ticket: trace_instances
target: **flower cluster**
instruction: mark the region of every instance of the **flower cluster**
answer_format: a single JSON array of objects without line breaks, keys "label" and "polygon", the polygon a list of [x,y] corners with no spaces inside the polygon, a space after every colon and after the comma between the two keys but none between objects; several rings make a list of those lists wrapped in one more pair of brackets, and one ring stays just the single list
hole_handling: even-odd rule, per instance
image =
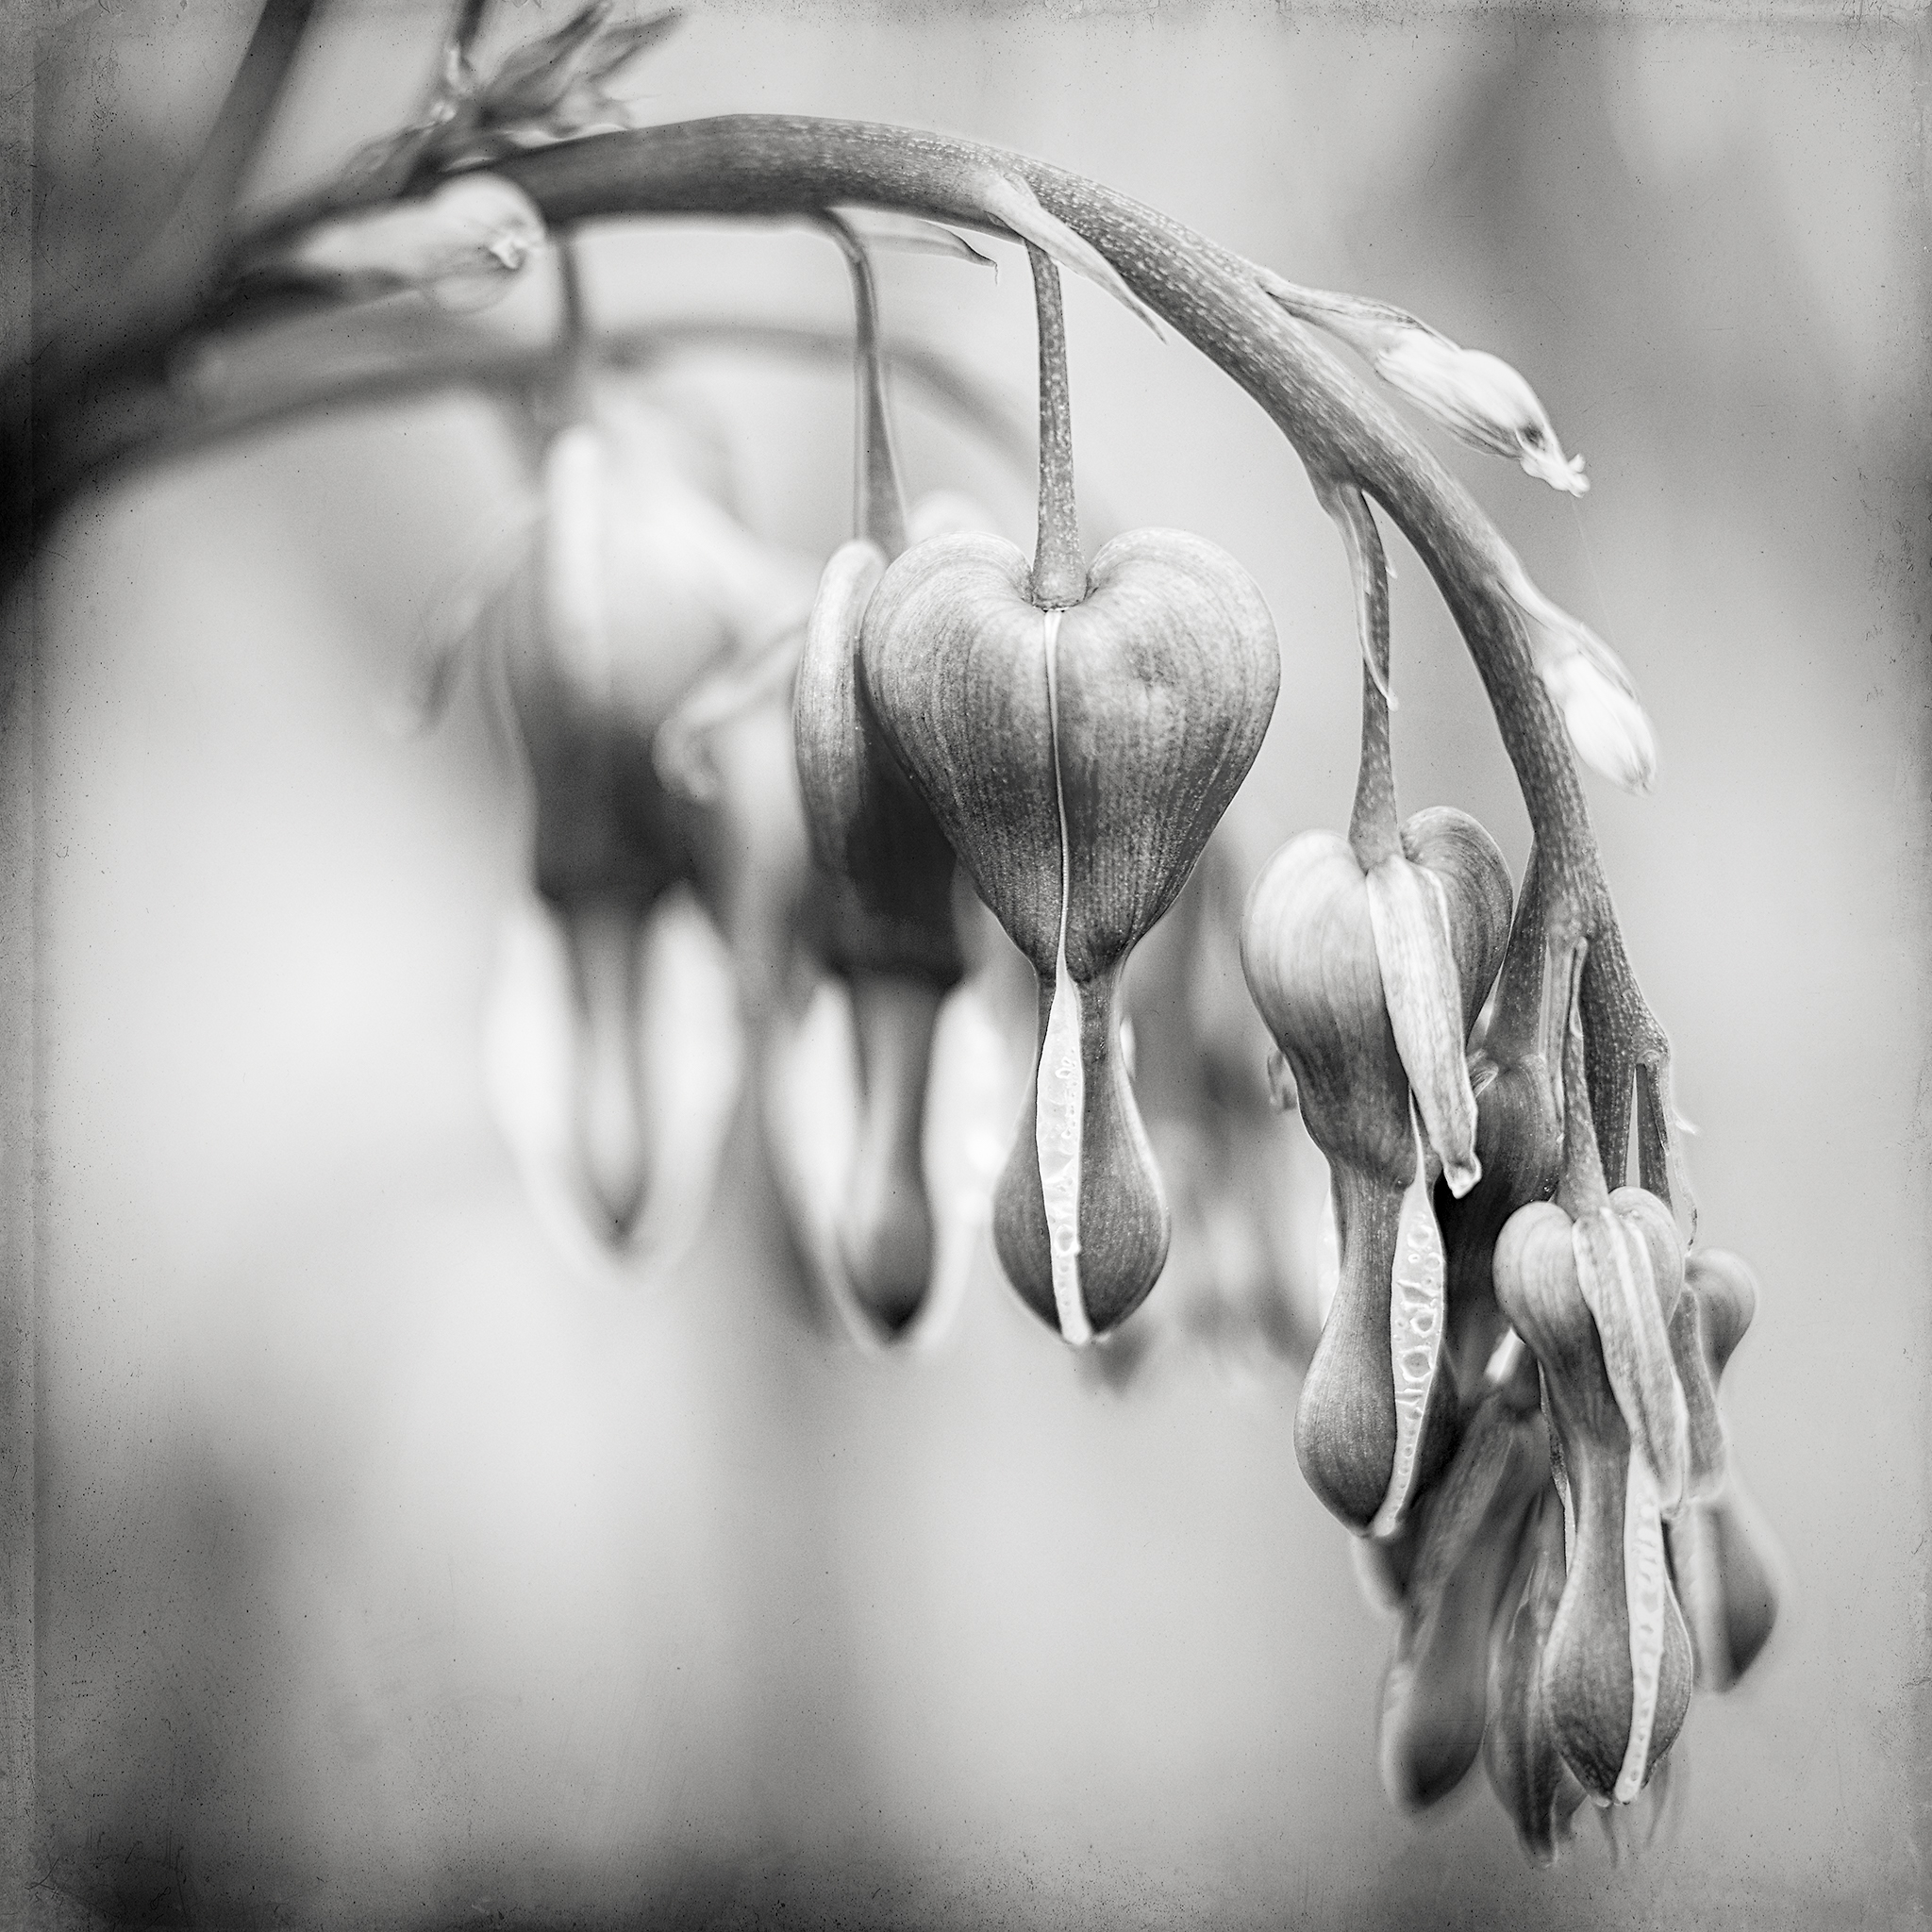
[{"label": "flower cluster", "polygon": [[[1391,752],[1389,568],[1363,475],[1334,455],[1312,472],[1351,568],[1362,661],[1360,767],[1349,829],[1291,838],[1256,876],[1240,926],[1240,967],[1274,1051],[1266,1077],[1240,1022],[1196,1009],[1208,950],[1230,951],[1234,860],[1215,831],[1262,746],[1282,682],[1274,618],[1244,568],[1197,535],[1135,529],[1086,556],[1076,514],[1060,263],[1146,314],[1140,292],[1017,172],[973,159],[949,191],[1028,250],[1040,331],[1039,541],[1030,558],[957,495],[904,502],[869,248],[844,212],[811,210],[851,269],[858,396],[854,535],[816,572],[745,530],[691,427],[660,410],[623,414],[596,380],[577,298],[537,426],[533,533],[467,627],[490,642],[534,795],[532,908],[550,977],[525,993],[561,1042],[544,1127],[505,1109],[529,1174],[606,1246],[666,1253],[701,1212],[726,1116],[714,1077],[707,1130],[667,1134],[672,1055],[649,1047],[641,938],[680,890],[708,915],[736,968],[735,1042],[751,1041],[774,1175],[818,1295],[864,1346],[893,1346],[929,1324],[948,1271],[945,1222],[969,1196],[1019,1297],[1071,1345],[1114,1338],[1167,1272],[1179,1203],[1186,1259],[1168,1303],[1206,1331],[1233,1318],[1306,1362],[1293,1445],[1309,1486],[1356,1537],[1364,1583],[1399,1618],[1380,1721],[1384,1783],[1409,1808],[1436,1803],[1481,1758],[1530,1856],[1551,1859],[1586,1797],[1608,1808],[1655,1790],[1697,1687],[1727,1689],[1761,1651],[1778,1613],[1779,1560],[1731,1472],[1719,1382],[1756,1309],[1756,1282],[1735,1256],[1688,1247],[1663,1035],[1607,997],[1623,957],[1585,826],[1533,796],[1537,845],[1519,891],[1491,833],[1459,809],[1399,813]],[[1217,253],[1278,331],[1325,330],[1440,425],[1574,497],[1589,485],[1518,373],[1387,305],[1302,288]],[[366,163],[410,184],[603,125],[608,80],[672,16],[615,26],[596,1],[483,77],[460,48],[425,121]],[[1575,795],[1566,746],[1629,791],[1653,782],[1657,741],[1623,664],[1495,540],[1481,584],[1521,684],[1517,721]],[[397,207],[311,229],[290,258],[301,275],[454,294],[496,286],[545,238],[510,185],[473,174]],[[1024,1100],[1003,1166],[948,1192],[928,1134],[968,982],[999,1007],[989,917],[1009,941],[1032,1032]],[[1291,1108],[1327,1165],[1337,1266],[1316,1340],[1290,1218],[1272,1212],[1259,1124]],[[838,1132],[802,1131],[795,1104],[825,997],[843,1012]],[[1640,1086],[1641,1187],[1623,1186],[1631,1081]],[[1130,1382],[1140,1353],[1131,1340],[1092,1352],[1102,1380]],[[983,258],[941,229],[921,244]]]},{"label": "flower cluster", "polygon": [[[1756,1284],[1735,1256],[1687,1251],[1668,1205],[1644,1188],[1608,1188],[1591,1120],[1581,1005],[1587,945],[1552,908],[1535,859],[1511,920],[1509,875],[1481,828],[1459,815],[1419,813],[1393,836],[1384,700],[1366,675],[1363,773],[1351,839],[1307,833],[1278,852],[1252,891],[1242,941],[1251,988],[1279,1043],[1311,1134],[1329,1159],[1341,1250],[1340,1282],[1296,1411],[1296,1453],[1316,1493],[1359,1537],[1371,1593],[1401,1619],[1384,1690],[1380,1756],[1386,1788],[1406,1807],[1428,1807],[1457,1787],[1480,1755],[1529,1855],[1549,1860],[1583,1799],[1628,1805],[1648,1786],[1683,1725],[1693,1681],[1726,1689],[1757,1655],[1777,1614],[1777,1558],[1729,1473],[1717,1379],[1756,1307]],[[1419,980],[1458,1023],[1452,1041],[1417,1059],[1398,1008],[1420,997],[1415,947],[1405,960],[1363,906],[1377,848],[1433,877],[1451,942]],[[1427,1125],[1423,1091],[1460,1091],[1474,1095],[1474,1131]],[[1379,628],[1382,592],[1374,579],[1365,605]]]}]

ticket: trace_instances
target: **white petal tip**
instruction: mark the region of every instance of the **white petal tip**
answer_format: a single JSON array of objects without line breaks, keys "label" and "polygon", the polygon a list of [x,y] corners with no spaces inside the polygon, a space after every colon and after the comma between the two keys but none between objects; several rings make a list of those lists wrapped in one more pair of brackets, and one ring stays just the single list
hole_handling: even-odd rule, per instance
[{"label": "white petal tip", "polygon": [[1482,1170],[1479,1162],[1473,1154],[1465,1161],[1445,1162],[1443,1173],[1453,1197],[1459,1199],[1467,1194],[1481,1178]]},{"label": "white petal tip", "polygon": [[1558,452],[1548,450],[1528,450],[1521,458],[1521,466],[1526,474],[1561,492],[1579,498],[1590,491],[1590,480],[1584,470],[1584,460],[1580,456],[1565,458]]}]

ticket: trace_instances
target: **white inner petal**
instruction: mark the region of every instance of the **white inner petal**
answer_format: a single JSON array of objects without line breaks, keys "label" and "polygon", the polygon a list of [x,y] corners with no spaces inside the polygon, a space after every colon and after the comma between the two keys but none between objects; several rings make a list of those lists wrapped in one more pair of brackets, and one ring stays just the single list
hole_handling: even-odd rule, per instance
[{"label": "white inner petal", "polygon": [[1055,983],[1036,1083],[1036,1150],[1050,1243],[1053,1291],[1059,1328],[1066,1341],[1080,1345],[1091,1341],[1092,1331],[1081,1291],[1079,1220],[1082,1145],[1085,1100],[1080,993],[1067,967],[1066,940],[1070,900],[1070,860],[1065,807],[1059,774],[1057,650],[1060,610],[1043,612],[1043,636],[1061,857],[1061,900]]},{"label": "white inner petal", "polygon": [[1645,1457],[1634,1450],[1629,1456],[1624,1524],[1624,1565],[1632,1684],[1632,1708],[1626,1749],[1612,1797],[1619,1803],[1630,1803],[1642,1788],[1658,1695],[1665,1621],[1665,1574],[1658,1486]]},{"label": "white inner petal", "polygon": [[1369,1531],[1374,1537],[1391,1535],[1402,1518],[1413,1479],[1430,1394],[1440,1363],[1446,1290],[1446,1257],[1433,1208],[1432,1183],[1424,1144],[1412,1114],[1416,1174],[1403,1199],[1391,1280],[1391,1347],[1397,1434],[1389,1489]]}]

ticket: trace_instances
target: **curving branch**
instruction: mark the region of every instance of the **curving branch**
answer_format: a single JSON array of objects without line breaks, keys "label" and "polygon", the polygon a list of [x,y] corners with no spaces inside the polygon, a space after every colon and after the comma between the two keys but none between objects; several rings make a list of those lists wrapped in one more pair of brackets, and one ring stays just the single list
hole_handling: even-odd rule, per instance
[{"label": "curving branch", "polygon": [[[1320,489],[1356,488],[1379,504],[1421,556],[1448,604],[1482,679],[1526,803],[1552,918],[1591,941],[1583,998],[1591,1034],[1590,1074],[1607,1169],[1619,1180],[1627,1144],[1631,1088],[1638,1067],[1665,1068],[1669,1047],[1630,971],[1569,741],[1540,674],[1524,605],[1535,593],[1519,559],[1466,491],[1392,414],[1281,305],[1253,265],[1186,226],[1107,187],[1038,160],[970,142],[868,123],[747,114],[584,137],[502,158],[491,170],[526,192],[553,231],[591,219],[648,215],[808,218],[844,205],[886,209],[1027,242],[1051,229],[1067,235],[1069,264],[1101,272],[1215,361],[1260,404],[1287,435]],[[275,258],[313,222],[383,198],[365,177],[281,210],[242,239],[208,314],[230,325],[289,307],[290,291],[275,281]]]}]

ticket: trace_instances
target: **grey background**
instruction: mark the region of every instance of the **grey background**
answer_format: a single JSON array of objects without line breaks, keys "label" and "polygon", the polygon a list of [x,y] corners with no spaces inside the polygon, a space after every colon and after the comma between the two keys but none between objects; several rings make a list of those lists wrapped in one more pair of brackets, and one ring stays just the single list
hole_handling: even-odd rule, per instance
[{"label": "grey background", "polygon": [[[1373,1725],[1388,1635],[1292,1461],[1292,1377],[1181,1361],[1125,1397],[1085,1383],[981,1259],[953,1345],[921,1361],[862,1360],[808,1338],[744,1118],[705,1241],[673,1280],[624,1293],[578,1278],[547,1250],[484,1112],[476,1045],[493,923],[521,868],[521,805],[474,700],[425,743],[394,744],[374,725],[412,624],[514,500],[515,465],[481,410],[454,405],[310,425],[90,497],[49,545],[39,592],[39,1862],[46,1924],[1015,1925],[1889,1925],[1924,1923],[1926,1824],[1925,579],[1923,31],[1879,13],[1598,16],[1147,7],[974,11],[723,6],[691,22],[648,72],[654,114],[796,109],[955,128],[1091,173],[1301,280],[1392,298],[1526,371],[1594,481],[1581,507],[1444,444],[1545,590],[1604,632],[1636,672],[1664,744],[1655,796],[1591,792],[1637,969],[1674,1034],[1707,1238],[1754,1257],[1766,1299],[1726,1389],[1737,1455],[1787,1554],[1794,1587],[1772,1651],[1734,1697],[1697,1703],[1657,1842],[1615,1868],[1591,1822],[1554,1874],[1527,1870],[1481,1779],[1419,1824],[1391,1812],[1375,1778]],[[1203,360],[1077,286],[1068,295],[1078,455],[1091,511],[1200,529],[1248,562],[1282,629],[1284,697],[1238,819],[1249,852],[1347,812],[1357,679],[1342,562],[1291,454],[1256,408]],[[43,235],[138,236],[247,29],[245,8],[66,8],[42,35],[37,118]],[[1404,800],[1474,809],[1521,867],[1527,829],[1466,658],[1419,562],[1396,545],[1397,758]],[[592,289],[610,316],[716,309],[840,319],[837,258],[795,233],[684,228],[597,245]],[[843,534],[849,406],[835,379],[720,365],[690,375],[730,410],[757,522],[820,553]],[[292,189],[408,109],[435,40],[429,12],[363,6],[335,12],[309,55],[259,192]],[[888,317],[1028,397],[1031,317],[1011,255],[999,282],[954,263],[892,259]],[[1024,491],[908,407],[915,484],[966,479],[1024,537]]]}]

